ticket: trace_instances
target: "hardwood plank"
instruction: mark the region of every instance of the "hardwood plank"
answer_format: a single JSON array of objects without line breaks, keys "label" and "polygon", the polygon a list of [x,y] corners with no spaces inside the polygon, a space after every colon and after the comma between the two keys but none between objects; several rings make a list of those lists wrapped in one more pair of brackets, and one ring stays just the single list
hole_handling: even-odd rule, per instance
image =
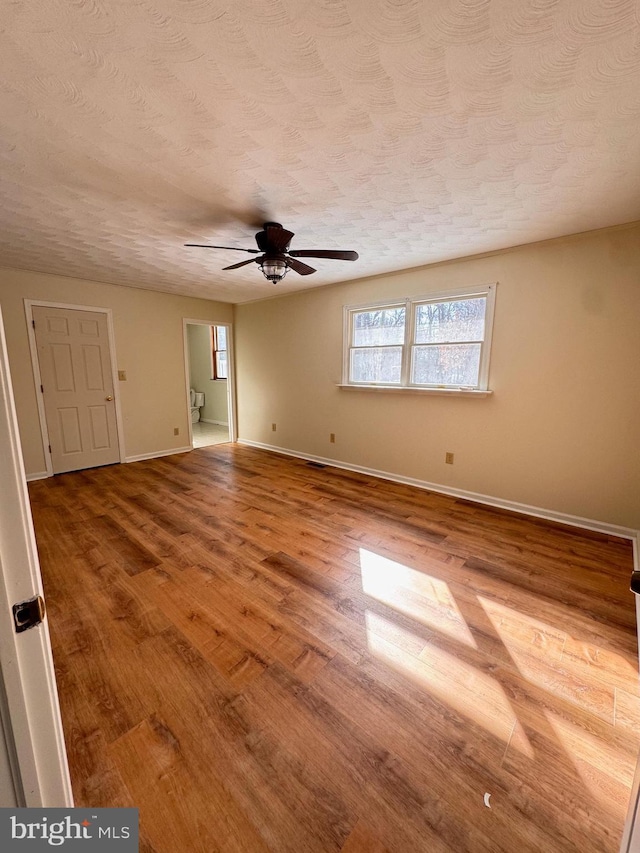
[{"label": "hardwood plank", "polygon": [[342,848],[340,853],[388,853],[388,851],[369,830],[362,820],[359,820]]},{"label": "hardwood plank", "polygon": [[157,586],[151,594],[152,600],[161,611],[221,674],[239,686],[244,686],[263,671],[273,659],[257,650],[257,646],[243,643],[231,621],[223,616],[216,618],[218,614],[204,604],[204,597],[190,594],[183,584],[170,581]]},{"label": "hardwood plank", "polygon": [[414,850],[479,853],[615,853],[640,740],[640,711],[633,598],[627,588],[633,561],[629,542],[455,499],[238,445],[228,444],[160,459],[69,474],[29,484],[74,789],[78,805],[132,805],[141,807],[141,851],[163,853],[186,850],[291,853],[407,853]]},{"label": "hardwood plank", "polygon": [[[140,820],[155,849],[189,850],[207,852],[214,850],[232,853],[245,853],[249,850],[261,853],[269,849],[226,790],[212,765],[206,768],[206,787],[194,784],[194,761],[187,763],[183,757],[180,741],[162,720],[155,715],[142,722],[111,745],[108,752],[116,758],[131,792],[140,810]],[[161,811],[156,808],[156,802],[160,796],[166,805]]]},{"label": "hardwood plank", "polygon": [[[393,826],[393,846],[414,849],[422,843],[435,853],[451,849],[465,849],[461,842],[466,836],[465,830],[450,820],[443,803],[430,790],[417,788],[394,756],[367,738],[366,733],[316,697],[312,688],[307,688],[278,666],[274,666],[258,681],[234,701],[234,706],[251,725],[267,725],[269,731],[275,734],[280,728],[282,719],[288,719],[286,747],[297,763],[303,764],[312,772],[318,789],[328,801],[343,801],[348,813],[352,815],[356,808],[383,835],[389,834],[389,823]],[[327,841],[339,849],[345,839],[336,835]],[[363,789],[367,792],[366,800],[361,799]],[[345,752],[349,753],[349,760],[345,762]],[[315,748],[309,749],[313,740]]]},{"label": "hardwood plank", "polygon": [[276,734],[269,733],[260,723],[254,727],[233,702],[240,695],[236,687],[221,677],[178,631],[169,628],[163,635],[141,646],[138,652],[142,666],[156,668],[155,703],[182,746],[182,752],[194,777],[194,784],[206,790],[208,782],[207,766],[217,767],[227,789],[272,849],[295,853],[322,853],[327,850],[327,834],[350,822],[341,803],[321,796],[316,781],[306,768],[289,755],[286,742],[286,729],[281,726]]},{"label": "hardwood plank", "polygon": [[[337,657],[314,685],[314,690],[374,737],[379,745],[395,752],[405,764],[413,768],[413,776],[424,780],[429,789],[445,801],[459,804],[450,806],[455,812],[463,802],[468,821],[484,829],[496,849],[534,851],[545,850],[574,851],[574,843],[561,836],[564,815],[560,808],[554,813],[526,786],[526,782],[544,771],[533,769],[516,780],[502,768],[502,760],[506,744],[471,715],[466,719],[452,714],[446,703],[407,681],[399,672],[390,671],[373,657],[354,668]],[[484,792],[490,792],[501,804],[488,813],[483,802]],[[517,751],[525,763],[533,757],[526,738]],[[587,837],[584,829],[571,827],[572,839]],[[464,774],[452,773],[451,768],[461,762],[466,766]],[[420,730],[420,736],[416,737],[416,720],[429,720]]]},{"label": "hardwood plank", "polygon": [[212,574],[197,567],[188,571],[178,580],[183,590],[170,593],[173,599],[182,594],[185,600],[195,604],[197,600],[205,600],[207,613],[217,624],[225,626],[227,631],[250,650],[247,654],[254,656],[261,662],[264,655],[270,662],[279,661],[299,677],[309,681],[322,669],[335,653],[329,645],[323,643],[303,629],[294,626],[277,617],[275,613],[264,606],[272,603],[258,594],[253,587],[241,586],[231,578],[224,579],[219,573]]}]

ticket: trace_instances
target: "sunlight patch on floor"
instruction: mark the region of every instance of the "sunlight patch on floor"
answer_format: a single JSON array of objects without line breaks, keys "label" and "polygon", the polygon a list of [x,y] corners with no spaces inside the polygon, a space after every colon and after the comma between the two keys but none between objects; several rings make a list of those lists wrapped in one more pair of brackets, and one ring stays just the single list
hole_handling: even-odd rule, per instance
[{"label": "sunlight patch on floor", "polygon": [[[430,694],[446,704],[463,716],[482,726],[485,730],[530,758],[534,757],[533,750],[501,686],[490,676],[432,644],[426,644],[411,632],[375,614],[367,612],[365,616],[368,648],[374,656],[392,666]],[[408,650],[421,642],[423,647],[418,656]]]},{"label": "sunlight patch on floor", "polygon": [[[485,611],[500,639],[520,673],[529,683],[558,698],[565,700],[594,715],[606,723],[612,724],[614,709],[614,686],[621,681],[620,672],[627,672],[628,663],[624,657],[609,651],[603,652],[601,662],[598,648],[590,644],[578,642],[562,631],[544,622],[480,596],[478,600]],[[631,672],[635,683],[637,676]]]},{"label": "sunlight patch on floor", "polygon": [[[635,749],[617,748],[612,740],[605,740],[564,718],[547,710],[546,716],[555,735],[585,787],[593,797],[610,811],[617,812],[621,820],[625,817],[629,796],[629,790],[632,784],[635,770]],[[610,768],[615,768],[615,775],[611,775]]]},{"label": "sunlight patch on floor", "polygon": [[549,663],[559,664],[567,637],[566,633],[544,622],[482,596],[478,596],[478,600],[485,612],[497,634],[515,662],[525,675],[527,667],[527,658],[530,663],[543,659]]},{"label": "sunlight patch on floor", "polygon": [[360,566],[363,591],[375,599],[429,627],[436,629],[451,638],[473,648],[477,648],[475,640],[452,595],[446,582],[360,547]]}]

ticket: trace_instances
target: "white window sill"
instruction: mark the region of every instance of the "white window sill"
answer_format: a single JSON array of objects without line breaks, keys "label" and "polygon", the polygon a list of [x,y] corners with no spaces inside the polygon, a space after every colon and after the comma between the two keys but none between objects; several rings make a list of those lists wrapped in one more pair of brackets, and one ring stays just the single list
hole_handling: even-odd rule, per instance
[{"label": "white window sill", "polygon": [[447,388],[403,386],[366,384],[366,385],[339,383],[337,387],[343,389],[382,392],[411,393],[451,396],[462,396],[485,397],[492,395],[494,391],[488,390],[469,389],[461,388]]}]

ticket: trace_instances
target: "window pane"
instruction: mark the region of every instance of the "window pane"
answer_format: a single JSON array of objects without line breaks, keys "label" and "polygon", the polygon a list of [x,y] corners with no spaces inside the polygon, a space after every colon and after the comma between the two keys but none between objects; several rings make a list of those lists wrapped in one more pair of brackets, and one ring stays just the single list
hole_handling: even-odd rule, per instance
[{"label": "window pane", "polygon": [[484,339],[486,297],[421,304],[416,307],[416,343],[432,343],[466,341],[480,341]]},{"label": "window pane", "polygon": [[227,355],[226,351],[217,351],[216,354],[216,378],[220,379],[227,378]]},{"label": "window pane", "polygon": [[226,331],[226,327],[222,326],[216,326],[217,340],[217,350],[227,350]]},{"label": "window pane", "polygon": [[352,343],[354,347],[369,346],[379,346],[399,344],[404,343],[405,315],[405,307],[388,308],[358,312],[353,312],[353,328]]},{"label": "window pane", "polygon": [[401,379],[402,347],[372,347],[364,349],[352,349],[350,357],[350,382],[374,382],[388,384],[399,384]]},{"label": "window pane", "polygon": [[477,386],[479,379],[479,369],[481,349],[481,344],[418,346],[413,348],[412,373],[411,382],[418,384],[464,386]]}]

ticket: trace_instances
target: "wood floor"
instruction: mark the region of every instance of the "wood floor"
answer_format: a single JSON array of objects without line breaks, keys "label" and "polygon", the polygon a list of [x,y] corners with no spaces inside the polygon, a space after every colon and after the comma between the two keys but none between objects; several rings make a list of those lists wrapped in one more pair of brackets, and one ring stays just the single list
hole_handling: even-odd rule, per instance
[{"label": "wood floor", "polygon": [[267,853],[349,853],[617,851],[639,744],[640,710],[629,543],[529,519],[428,492],[227,443],[161,459],[62,475],[30,486],[75,796],[78,805],[139,807],[143,853]]}]

